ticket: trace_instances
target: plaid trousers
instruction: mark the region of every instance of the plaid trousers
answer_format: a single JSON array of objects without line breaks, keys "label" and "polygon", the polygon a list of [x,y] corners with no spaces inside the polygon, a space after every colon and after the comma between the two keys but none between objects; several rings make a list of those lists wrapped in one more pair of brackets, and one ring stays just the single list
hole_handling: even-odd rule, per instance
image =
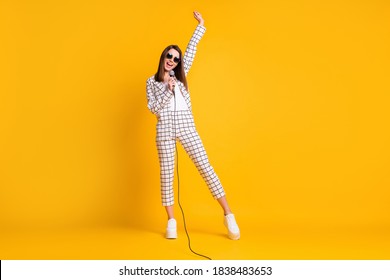
[{"label": "plaid trousers", "polygon": [[173,135],[172,139],[161,141],[157,141],[157,146],[160,165],[161,197],[163,206],[170,206],[174,204],[174,197],[173,186],[174,176],[175,154],[175,148],[176,140],[179,141],[193,162],[206,183],[215,200],[226,195],[218,177],[213,168],[210,164],[202,142],[197,131],[196,131],[193,118],[191,111],[187,110],[188,111],[171,111],[169,116],[172,121],[172,126],[168,129],[172,129]]}]

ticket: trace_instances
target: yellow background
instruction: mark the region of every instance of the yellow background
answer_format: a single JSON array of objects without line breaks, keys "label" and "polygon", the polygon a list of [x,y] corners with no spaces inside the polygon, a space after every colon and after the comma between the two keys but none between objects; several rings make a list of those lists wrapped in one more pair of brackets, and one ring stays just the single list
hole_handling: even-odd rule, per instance
[{"label": "yellow background", "polygon": [[[183,231],[178,241],[167,241],[162,238],[166,216],[160,202],[158,157],[154,142],[156,118],[146,108],[145,80],[155,73],[161,51],[169,44],[178,44],[184,50],[196,24],[191,12],[196,9],[204,15],[207,32],[199,45],[196,58],[188,77],[195,121],[211,162],[223,184],[242,231],[242,240],[234,243],[225,239],[221,211],[183,149],[179,149],[181,199],[195,244],[206,253],[218,247],[214,254],[217,258],[307,258],[389,258],[390,246],[390,134],[389,129],[390,109],[390,3],[384,0],[277,1],[122,1],[63,1],[22,1],[0,0],[0,243],[0,259],[37,258],[194,258],[187,250]],[[152,243],[165,249],[145,254],[145,247]]]}]

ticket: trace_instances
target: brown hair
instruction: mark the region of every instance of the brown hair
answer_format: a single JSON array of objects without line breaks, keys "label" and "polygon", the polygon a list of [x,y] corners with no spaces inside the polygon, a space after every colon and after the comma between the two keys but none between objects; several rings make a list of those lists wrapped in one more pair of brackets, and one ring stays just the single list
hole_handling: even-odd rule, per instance
[{"label": "brown hair", "polygon": [[165,69],[164,68],[164,60],[169,50],[174,49],[180,54],[180,60],[179,62],[173,70],[174,70],[176,79],[182,82],[188,91],[188,87],[184,69],[183,59],[182,52],[178,46],[176,45],[168,45],[164,50],[161,55],[159,63],[158,69],[155,75],[155,80],[159,82],[163,82],[164,80]]}]

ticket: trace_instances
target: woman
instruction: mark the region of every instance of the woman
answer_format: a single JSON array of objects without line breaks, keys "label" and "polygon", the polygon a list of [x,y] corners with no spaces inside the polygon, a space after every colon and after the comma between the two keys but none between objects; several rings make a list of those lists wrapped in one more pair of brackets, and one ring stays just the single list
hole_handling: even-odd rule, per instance
[{"label": "woman", "polygon": [[168,223],[166,231],[166,238],[177,238],[177,232],[173,206],[174,202],[173,189],[174,167],[175,150],[176,140],[180,142],[192,160],[208,186],[212,195],[218,201],[224,212],[224,223],[228,230],[228,238],[235,240],[240,239],[240,232],[236,222],[235,217],[229,207],[224,190],[218,177],[211,166],[208,160],[207,155],[195,127],[191,110],[191,102],[187,83],[186,76],[192,64],[196,51],[197,45],[205,32],[204,20],[199,12],[195,11],[194,16],[198,24],[187,47],[185,54],[182,57],[182,52],[177,45],[171,45],[164,49],[161,55],[157,72],[154,76],[150,77],[147,81],[147,91],[148,107],[151,112],[157,116],[157,131],[156,140],[160,164],[161,193],[162,203],[165,207],[168,217]]}]

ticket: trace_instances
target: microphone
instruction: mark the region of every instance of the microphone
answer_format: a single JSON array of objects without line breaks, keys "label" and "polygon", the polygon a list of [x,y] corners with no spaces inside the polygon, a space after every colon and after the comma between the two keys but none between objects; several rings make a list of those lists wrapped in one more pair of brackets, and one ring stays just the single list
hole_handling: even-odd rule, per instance
[{"label": "microphone", "polygon": [[[174,70],[170,70],[169,75],[171,77],[175,78],[175,74]],[[174,84],[172,89],[173,93],[175,93],[175,86]]]}]

